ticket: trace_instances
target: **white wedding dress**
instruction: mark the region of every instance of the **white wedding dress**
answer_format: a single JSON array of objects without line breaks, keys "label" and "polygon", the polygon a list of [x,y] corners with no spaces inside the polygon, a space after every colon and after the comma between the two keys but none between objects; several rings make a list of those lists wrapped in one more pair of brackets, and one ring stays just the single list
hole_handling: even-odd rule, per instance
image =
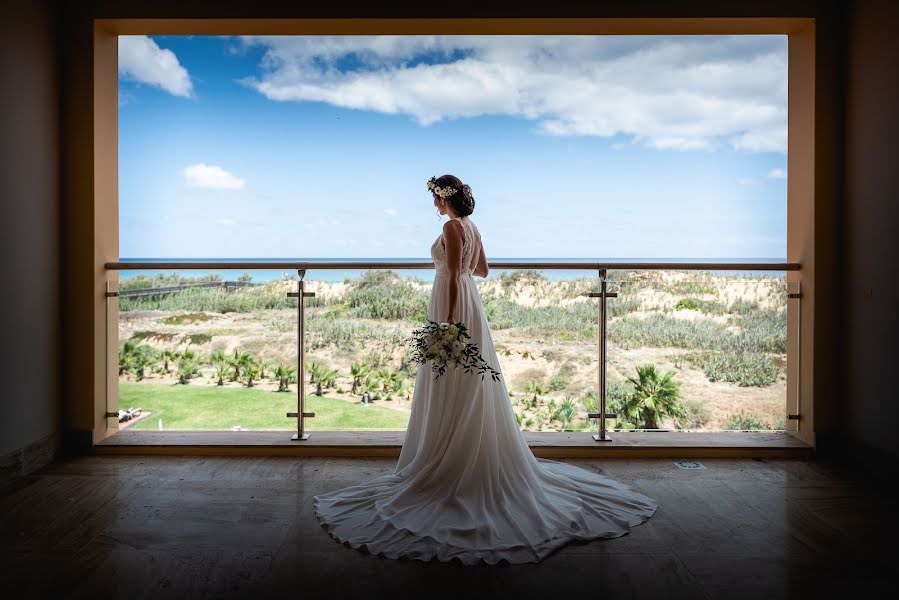
[{"label": "white wedding dress", "polygon": [[[343,543],[391,558],[449,561],[457,557],[463,564],[536,562],[571,541],[618,537],[654,515],[657,502],[614,480],[563,462],[534,457],[515,419],[505,381],[450,367],[436,381],[429,363],[418,368],[409,424],[395,471],[350,487],[320,494],[313,498],[314,513],[331,536]],[[463,255],[455,320],[464,322],[487,363],[500,369],[481,299],[472,272],[478,257],[472,252],[475,227],[466,217],[461,217],[464,232]],[[442,323],[448,315],[448,273],[442,233],[430,248],[436,271],[428,309],[429,319]]]}]

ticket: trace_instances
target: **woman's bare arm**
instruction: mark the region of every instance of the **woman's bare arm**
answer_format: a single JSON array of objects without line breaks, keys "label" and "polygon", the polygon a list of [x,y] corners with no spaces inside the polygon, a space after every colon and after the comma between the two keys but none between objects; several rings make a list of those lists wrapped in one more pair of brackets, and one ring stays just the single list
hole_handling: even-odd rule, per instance
[{"label": "woman's bare arm", "polygon": [[489,270],[489,265],[487,260],[482,242],[479,235],[479,258],[476,266],[474,270],[473,269],[473,274],[478,276],[487,277]]},{"label": "woman's bare arm", "polygon": [[447,318],[445,322],[453,322],[459,293],[459,280],[463,248],[463,238],[462,225],[453,220],[444,223],[443,230],[444,243],[446,251],[448,275],[448,293],[449,293]]}]

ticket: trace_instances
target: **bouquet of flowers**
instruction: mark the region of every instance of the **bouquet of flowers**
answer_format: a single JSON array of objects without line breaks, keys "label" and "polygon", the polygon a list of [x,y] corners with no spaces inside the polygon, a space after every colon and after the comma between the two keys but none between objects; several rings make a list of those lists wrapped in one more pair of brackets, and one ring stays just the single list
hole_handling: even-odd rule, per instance
[{"label": "bouquet of flowers", "polygon": [[414,330],[411,338],[413,351],[412,360],[420,364],[433,361],[432,370],[437,373],[435,380],[446,371],[446,366],[463,367],[467,373],[476,368],[483,379],[485,372],[489,372],[494,381],[500,380],[499,371],[493,368],[482,358],[478,344],[466,342],[470,337],[463,322],[447,323],[438,323],[429,319],[426,325]]}]

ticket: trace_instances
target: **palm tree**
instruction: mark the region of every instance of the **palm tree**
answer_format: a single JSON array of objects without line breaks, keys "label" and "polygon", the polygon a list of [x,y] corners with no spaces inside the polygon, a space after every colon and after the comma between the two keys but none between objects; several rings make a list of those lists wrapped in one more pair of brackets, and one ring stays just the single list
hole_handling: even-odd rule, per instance
[{"label": "palm tree", "polygon": [[394,371],[389,373],[386,386],[386,400],[391,401],[393,398],[393,394],[402,395],[405,378],[403,373],[398,371]]},{"label": "palm tree", "polygon": [[135,369],[135,374],[137,381],[141,381],[144,377],[146,368],[151,366],[157,362],[157,352],[153,347],[143,344],[134,348],[132,359],[133,368]]},{"label": "palm tree", "polygon": [[213,374],[213,378],[217,380],[217,386],[224,386],[224,378],[227,373],[226,368],[218,367]]},{"label": "palm tree", "polygon": [[129,340],[122,345],[119,350],[119,377],[129,371],[133,366],[133,360],[132,360],[135,344]]},{"label": "palm tree", "polygon": [[227,359],[228,366],[232,368],[232,376],[231,381],[238,381],[241,376],[241,370],[247,366],[252,359],[250,355],[246,352],[241,352],[237,349],[235,349],[233,355]]},{"label": "palm tree", "polygon": [[244,376],[247,381],[247,387],[254,388],[254,381],[259,375],[259,367],[257,362],[251,359],[244,367]]},{"label": "palm tree", "polygon": [[680,382],[673,380],[676,372],[672,370],[660,375],[654,364],[645,364],[636,368],[637,372],[637,378],[630,377],[626,378],[634,385],[634,393],[623,403],[622,412],[626,418],[633,421],[642,421],[644,429],[658,429],[659,421],[666,416],[672,417],[680,424],[686,417],[686,412],[681,402]]},{"label": "palm tree", "polygon": [[169,349],[164,349],[161,353],[161,357],[164,363],[163,368],[165,373],[170,373],[169,364],[170,361],[174,361],[181,357],[177,351]]},{"label": "palm tree", "polygon": [[261,359],[257,361],[257,365],[259,369],[259,379],[266,379],[266,370],[271,371],[274,367],[273,363],[267,359]]},{"label": "palm tree", "polygon": [[352,385],[351,394],[355,395],[357,393],[357,389],[361,383],[369,374],[372,370],[369,366],[362,364],[352,364],[350,372],[352,379]]},{"label": "palm tree", "polygon": [[572,420],[577,411],[576,403],[570,395],[566,395],[561,403],[552,413],[552,420],[557,420],[561,421],[561,429],[571,429],[572,425]]},{"label": "palm tree", "polygon": [[529,394],[534,394],[531,402],[531,408],[537,408],[538,396],[546,393],[546,391],[539,382],[531,380],[527,383],[526,388],[526,392]]},{"label": "palm tree", "polygon": [[293,367],[282,365],[280,365],[274,369],[274,376],[279,382],[278,392],[285,392],[289,391],[288,383],[296,376],[296,371]]},{"label": "palm tree", "polygon": [[386,367],[382,367],[377,369],[375,373],[378,378],[382,387],[382,391],[386,394],[389,390],[389,388],[392,384],[392,379],[390,370]]},{"label": "palm tree", "polygon": [[328,388],[332,388],[336,386],[336,379],[339,375],[339,371],[335,369],[324,368],[320,376],[320,380],[323,385]]},{"label": "palm tree", "polygon": [[360,384],[362,387],[363,393],[369,393],[372,400],[379,399],[381,394],[381,383],[380,379],[376,373],[370,373],[366,378],[362,380]]},{"label": "palm tree", "polygon": [[325,367],[317,363],[312,362],[307,365],[307,371],[310,375],[309,383],[316,385],[315,395],[321,396],[323,395],[322,388],[322,377],[326,371]]},{"label": "palm tree", "polygon": [[228,362],[228,357],[220,350],[215,350],[210,357],[211,362],[217,369],[214,375],[217,380],[217,386],[224,386],[224,378],[227,374]]},{"label": "palm tree", "polygon": [[195,358],[188,357],[184,358],[183,354],[179,362],[178,367],[177,374],[179,378],[179,384],[187,384],[193,376],[199,373],[199,365]]}]

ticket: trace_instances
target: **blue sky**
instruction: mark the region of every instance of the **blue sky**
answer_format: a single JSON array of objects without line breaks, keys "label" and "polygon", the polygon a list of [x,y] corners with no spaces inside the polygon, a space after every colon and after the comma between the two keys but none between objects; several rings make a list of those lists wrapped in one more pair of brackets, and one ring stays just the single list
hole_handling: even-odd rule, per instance
[{"label": "blue sky", "polygon": [[785,258],[786,248],[786,37],[782,36],[568,36],[197,37],[193,36],[120,37],[119,131],[120,253],[123,258],[287,258],[426,257],[442,226],[425,185],[429,176],[453,173],[471,186],[477,205],[474,213],[488,257],[663,258]]}]

